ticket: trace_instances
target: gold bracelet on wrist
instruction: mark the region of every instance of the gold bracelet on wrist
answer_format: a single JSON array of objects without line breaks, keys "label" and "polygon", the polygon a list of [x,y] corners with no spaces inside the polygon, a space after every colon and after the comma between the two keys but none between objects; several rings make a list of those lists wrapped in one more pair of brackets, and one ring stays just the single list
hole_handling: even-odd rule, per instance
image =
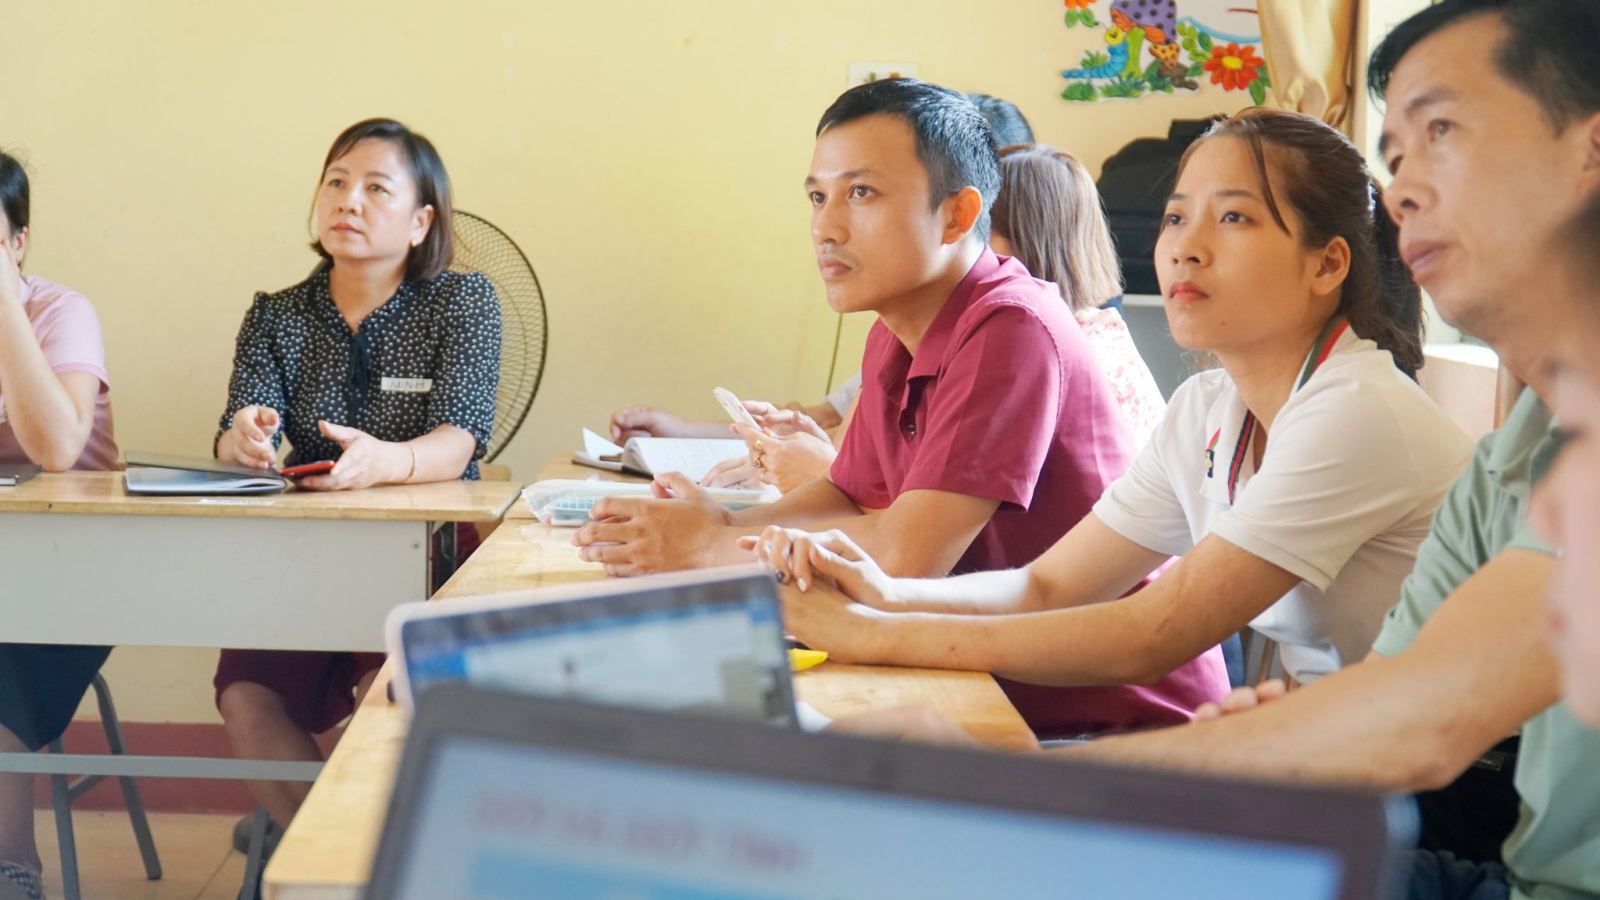
[{"label": "gold bracelet on wrist", "polygon": [[415,476],[418,464],[418,458],[414,445],[410,442],[404,442],[404,446],[408,449],[411,459],[411,464],[408,473],[401,479],[401,483],[408,483]]}]

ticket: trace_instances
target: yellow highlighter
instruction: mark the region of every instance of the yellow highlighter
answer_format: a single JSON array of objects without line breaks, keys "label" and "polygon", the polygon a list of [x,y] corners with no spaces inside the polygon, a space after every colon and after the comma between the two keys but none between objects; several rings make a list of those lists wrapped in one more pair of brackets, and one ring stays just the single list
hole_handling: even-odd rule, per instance
[{"label": "yellow highlighter", "polygon": [[828,657],[828,652],[808,649],[788,649],[791,672],[801,672],[814,667],[825,661]]}]

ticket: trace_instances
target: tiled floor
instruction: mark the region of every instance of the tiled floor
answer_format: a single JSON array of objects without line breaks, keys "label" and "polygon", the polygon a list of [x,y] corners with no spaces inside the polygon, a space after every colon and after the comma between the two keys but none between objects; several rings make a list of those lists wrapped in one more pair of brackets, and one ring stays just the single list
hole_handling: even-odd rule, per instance
[{"label": "tiled floor", "polygon": [[[150,815],[151,827],[164,874],[160,881],[147,881],[126,813],[80,811],[73,814],[83,900],[235,900],[243,878],[244,857],[231,849],[231,833],[238,816],[193,815],[160,813]],[[62,895],[55,825],[51,812],[42,809],[37,816],[36,830],[50,900],[60,900]]]}]

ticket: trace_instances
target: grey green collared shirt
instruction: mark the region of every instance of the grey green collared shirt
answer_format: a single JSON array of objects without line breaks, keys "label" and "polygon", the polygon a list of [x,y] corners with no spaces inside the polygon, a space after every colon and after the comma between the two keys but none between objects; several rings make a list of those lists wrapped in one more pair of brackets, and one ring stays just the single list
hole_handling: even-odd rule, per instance
[{"label": "grey green collared shirt", "polygon": [[[1549,411],[1531,390],[1526,390],[1500,429],[1481,440],[1468,469],[1454,484],[1438,511],[1430,534],[1419,550],[1414,570],[1403,584],[1400,603],[1390,611],[1373,650],[1392,657],[1407,649],[1425,623],[1456,587],[1503,550],[1517,549],[1554,553],[1527,525],[1526,514],[1531,489],[1549,468],[1558,447]],[[1504,848],[1515,898],[1526,900],[1575,900],[1600,897],[1600,733],[1577,723],[1564,704],[1557,704],[1525,723],[1515,780],[1522,802],[1520,821]]]}]

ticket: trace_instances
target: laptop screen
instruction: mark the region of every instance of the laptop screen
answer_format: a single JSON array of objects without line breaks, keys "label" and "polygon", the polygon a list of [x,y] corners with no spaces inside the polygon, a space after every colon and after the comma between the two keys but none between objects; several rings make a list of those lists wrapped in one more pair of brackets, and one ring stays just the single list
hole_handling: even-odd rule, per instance
[{"label": "laptop screen", "polygon": [[421,783],[406,846],[386,858],[398,861],[395,898],[468,897],[495,900],[536,895],[574,900],[734,900],[1005,897],[1018,899],[1075,897],[1330,900],[1338,896],[1342,863],[1332,849],[1145,828],[847,788],[510,744],[483,737],[441,738]]},{"label": "laptop screen", "polygon": [[441,683],[456,682],[538,696],[567,697],[655,709],[711,712],[785,724],[793,722],[794,706],[775,586],[769,576],[757,575],[602,594],[562,602],[528,603],[418,618],[405,622],[401,634],[404,662],[413,696]]}]

